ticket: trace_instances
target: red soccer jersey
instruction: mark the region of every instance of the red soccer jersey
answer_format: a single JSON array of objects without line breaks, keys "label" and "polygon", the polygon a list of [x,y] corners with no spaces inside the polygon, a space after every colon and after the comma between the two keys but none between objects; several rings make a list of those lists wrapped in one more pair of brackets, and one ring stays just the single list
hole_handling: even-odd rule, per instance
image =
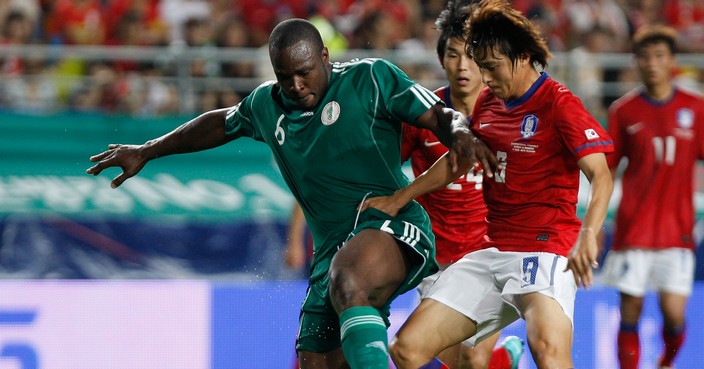
[{"label": "red soccer jersey", "polygon": [[628,164],[622,178],[622,197],[617,213],[613,249],[620,250],[631,248],[659,249],[673,247],[693,249],[692,231],[695,217],[693,203],[693,176],[696,160],[704,156],[704,102],[702,98],[676,88],[672,97],[668,102],[656,102],[640,91],[633,91],[616,101],[609,110],[609,131],[614,140],[615,152],[607,157],[612,168],[617,166],[622,157],[628,158]]},{"label": "red soccer jersey", "polygon": [[[419,197],[417,201],[424,207],[429,214],[436,239],[436,258],[439,263],[451,263],[458,260],[468,253],[481,248],[481,243],[486,232],[486,226],[485,217],[487,212],[482,193],[482,172],[471,169],[468,173],[446,187]],[[416,176],[424,172],[448,151],[431,131],[414,127],[410,125],[403,125],[402,157],[403,161],[410,159],[413,171]],[[450,106],[450,88],[446,86],[434,92]]]},{"label": "red soccer jersey", "polygon": [[505,169],[484,181],[484,197],[488,207],[488,230],[483,247],[495,247],[503,251],[546,252],[566,256],[576,241],[581,223],[576,214],[580,176],[578,160],[589,154],[613,151],[613,146],[610,137],[594,118],[587,112],[580,100],[565,87],[543,73],[528,91],[518,99],[508,102],[496,98],[487,87],[479,97],[473,113],[471,127],[477,137],[484,141],[495,154]]}]

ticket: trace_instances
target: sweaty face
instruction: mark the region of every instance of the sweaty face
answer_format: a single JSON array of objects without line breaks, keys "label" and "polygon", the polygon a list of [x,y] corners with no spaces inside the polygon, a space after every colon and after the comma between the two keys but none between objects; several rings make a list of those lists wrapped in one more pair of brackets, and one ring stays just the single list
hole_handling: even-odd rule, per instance
[{"label": "sweaty face", "polygon": [[309,42],[301,41],[292,46],[282,50],[271,60],[278,83],[286,97],[290,99],[298,106],[303,109],[312,109],[317,105],[326,89],[329,79],[329,73],[327,67],[329,58],[327,48],[322,49],[322,53],[315,50]]},{"label": "sweaty face", "polygon": [[449,81],[452,91],[461,95],[468,95],[482,86],[481,76],[479,68],[476,64],[465,52],[465,43],[463,39],[458,37],[453,37],[447,40],[445,52],[443,58],[443,67],[446,73],[447,80]]},{"label": "sweaty face", "polygon": [[514,100],[520,97],[529,90],[531,86],[540,75],[533,67],[528,57],[520,57],[515,60],[515,63],[506,55],[495,49],[486,53],[480,53],[474,60],[478,65],[482,75],[482,81],[489,87],[496,97],[505,100]]},{"label": "sweaty face", "polygon": [[669,82],[672,75],[672,71],[676,64],[675,57],[670,51],[666,43],[662,42],[648,44],[642,47],[636,56],[636,61],[643,83],[647,86],[654,86]]},{"label": "sweaty face", "polygon": [[500,99],[509,100],[519,97],[521,95],[514,96],[515,83],[514,82],[514,69],[510,59],[505,55],[495,50],[482,54],[480,58],[473,59],[478,64],[482,77],[482,81],[489,87],[496,97]]}]

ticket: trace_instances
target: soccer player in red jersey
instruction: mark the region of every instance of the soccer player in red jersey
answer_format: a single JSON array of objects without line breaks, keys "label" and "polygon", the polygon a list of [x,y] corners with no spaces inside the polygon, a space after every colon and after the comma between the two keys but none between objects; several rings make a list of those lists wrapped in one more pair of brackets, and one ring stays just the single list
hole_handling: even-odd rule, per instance
[{"label": "soccer player in red jersey", "polygon": [[692,291],[695,259],[692,233],[695,216],[693,206],[693,176],[696,160],[704,158],[704,102],[702,98],[673,85],[672,73],[676,66],[676,32],[668,27],[648,27],[634,35],[632,46],[643,87],[630,92],[612,104],[609,113],[609,131],[614,141],[615,152],[607,157],[614,175],[622,158],[628,163],[622,176],[622,196],[616,218],[613,244],[605,263],[606,282],[616,287],[620,292],[621,322],[617,340],[619,361],[621,369],[637,369],[640,354],[638,328],[645,293],[650,286],[657,291],[664,322],[662,332],[665,347],[659,362],[660,369],[672,367],[674,359],[684,340],[685,332],[685,305]]},{"label": "soccer player in red jersey", "polygon": [[[569,90],[538,69],[546,66],[550,53],[536,26],[503,0],[483,0],[471,15],[467,25],[467,51],[480,67],[483,80],[488,87],[481,92],[472,114],[471,127],[476,139],[472,148],[478,152],[489,149],[495,156],[484,156],[484,199],[488,208],[487,220],[488,228],[481,250],[470,253],[446,269],[397,334],[390,347],[391,356],[399,369],[440,368],[447,367],[435,357],[444,349],[469,338],[470,342],[480,342],[519,318],[525,318],[529,346],[538,368],[573,368],[571,349],[572,344],[574,299],[578,286],[589,287],[593,282],[592,268],[596,267],[598,249],[596,236],[604,221],[613,185],[605,154],[613,150],[611,138]],[[376,208],[391,214],[413,198],[446,184],[458,177],[443,158],[411,184],[390,196],[369,199],[362,205]],[[575,216],[581,169],[591,184],[590,197],[583,223]]]},{"label": "soccer player in red jersey", "polygon": [[[481,248],[483,237],[487,229],[485,219],[487,212],[482,193],[482,169],[477,166],[447,186],[416,198],[429,214],[436,243],[436,258],[442,271],[466,254]],[[440,33],[436,50],[449,84],[434,91],[448,106],[470,117],[477,98],[483,86],[479,69],[475,62],[464,52],[465,42],[463,38],[464,24],[471,8],[459,2],[449,1],[445,10],[441,12],[435,23]],[[513,336],[507,337],[499,348],[493,349],[501,334],[497,332],[473,348],[458,343],[445,351],[438,357],[452,369],[516,369],[523,350],[523,344],[520,338]],[[409,125],[403,125],[401,156],[403,161],[410,160],[414,175],[418,177],[449,151],[432,133]],[[425,278],[418,287],[422,299],[441,272]]]}]

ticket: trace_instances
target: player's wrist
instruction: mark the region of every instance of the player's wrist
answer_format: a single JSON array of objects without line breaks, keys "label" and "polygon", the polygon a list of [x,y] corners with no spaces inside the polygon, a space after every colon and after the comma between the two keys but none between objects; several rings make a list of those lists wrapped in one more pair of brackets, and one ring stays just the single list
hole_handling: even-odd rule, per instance
[{"label": "player's wrist", "polygon": [[451,131],[453,135],[458,134],[472,134],[468,124],[466,117],[461,113],[453,110],[451,124]]},{"label": "player's wrist", "polygon": [[396,191],[393,197],[396,201],[399,206],[402,207],[411,202],[415,197],[420,196],[420,194],[416,196],[413,188],[414,186],[412,182],[411,184],[407,186]]}]

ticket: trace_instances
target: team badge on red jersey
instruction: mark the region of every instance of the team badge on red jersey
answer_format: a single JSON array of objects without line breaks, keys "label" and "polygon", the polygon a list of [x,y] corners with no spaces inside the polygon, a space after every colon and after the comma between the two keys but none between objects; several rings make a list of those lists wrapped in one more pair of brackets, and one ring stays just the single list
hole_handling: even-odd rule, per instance
[{"label": "team badge on red jersey", "polygon": [[537,130],[538,122],[539,121],[537,116],[533,114],[529,114],[524,116],[522,121],[521,128],[521,134],[523,139],[527,139],[533,136]]},{"label": "team badge on red jersey", "polygon": [[677,123],[680,128],[689,129],[693,126],[694,120],[694,114],[692,110],[687,108],[682,108],[677,111],[676,115],[676,119]]}]

